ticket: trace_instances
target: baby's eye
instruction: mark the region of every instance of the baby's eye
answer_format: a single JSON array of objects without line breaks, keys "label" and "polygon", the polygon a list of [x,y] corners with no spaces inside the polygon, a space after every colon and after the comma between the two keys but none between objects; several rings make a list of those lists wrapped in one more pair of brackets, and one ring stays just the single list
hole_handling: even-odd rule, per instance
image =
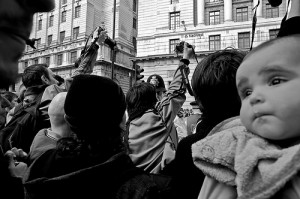
[{"label": "baby's eye", "polygon": [[277,85],[282,83],[286,81],[285,80],[281,78],[277,77],[276,77],[272,79],[271,78],[270,85],[270,86]]},{"label": "baby's eye", "polygon": [[247,89],[241,92],[241,98],[243,99],[251,95],[252,94],[252,90],[248,89]]},{"label": "baby's eye", "polygon": [[252,93],[252,91],[248,89],[244,92],[244,96],[246,96],[246,97],[251,95]]}]

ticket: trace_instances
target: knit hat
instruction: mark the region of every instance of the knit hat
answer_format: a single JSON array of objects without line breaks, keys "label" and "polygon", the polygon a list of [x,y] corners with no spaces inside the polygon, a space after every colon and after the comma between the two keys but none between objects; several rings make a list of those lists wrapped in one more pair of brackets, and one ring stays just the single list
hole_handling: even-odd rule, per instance
[{"label": "knit hat", "polygon": [[147,82],[155,86],[156,90],[156,92],[165,91],[166,91],[165,85],[163,79],[160,75],[154,74],[150,76],[149,76],[147,80]]},{"label": "knit hat", "polygon": [[93,75],[79,75],[74,77],[74,79],[67,94],[64,107],[66,116],[65,117],[71,128],[78,137],[84,137],[90,139],[96,137],[102,137],[117,131],[126,109],[125,97],[121,87],[109,78]]}]

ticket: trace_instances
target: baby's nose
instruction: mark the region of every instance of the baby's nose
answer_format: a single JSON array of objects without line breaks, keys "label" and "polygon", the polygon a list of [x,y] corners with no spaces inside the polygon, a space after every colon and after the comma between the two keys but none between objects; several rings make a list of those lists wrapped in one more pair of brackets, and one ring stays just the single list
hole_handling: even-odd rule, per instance
[{"label": "baby's nose", "polygon": [[250,104],[253,105],[257,104],[258,103],[262,103],[264,102],[264,98],[262,94],[261,93],[253,92],[252,93],[250,96]]}]

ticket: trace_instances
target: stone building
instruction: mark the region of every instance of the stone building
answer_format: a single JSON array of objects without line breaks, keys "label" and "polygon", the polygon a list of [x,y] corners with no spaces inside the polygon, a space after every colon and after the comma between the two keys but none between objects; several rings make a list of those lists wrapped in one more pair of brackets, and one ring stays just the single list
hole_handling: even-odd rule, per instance
[{"label": "stone building", "polygon": [[[19,69],[20,75],[27,66],[38,63],[45,63],[57,74],[63,77],[69,76],[75,68],[73,66],[75,61],[80,55],[81,51],[84,47],[87,38],[97,26],[105,27],[111,39],[113,32],[113,22],[114,0],[55,0],[56,5],[55,9],[48,13],[38,13],[34,15],[33,29],[30,37],[38,39],[36,43],[37,50],[29,47],[26,48],[24,54],[19,63]],[[118,49],[116,53],[114,72],[114,80],[120,84],[125,92],[127,91],[131,82],[132,62],[129,58],[136,55],[137,19],[137,5],[135,0],[117,0],[116,3],[115,39],[117,42]],[[111,77],[111,50],[108,46],[104,45],[99,47],[98,55],[94,70],[94,74]],[[18,83],[15,90],[18,91]]]},{"label": "stone building", "polygon": [[[174,52],[175,45],[181,41],[185,41],[195,46],[197,60],[200,61],[205,56],[214,51],[230,47],[249,50],[251,40],[252,30],[253,7],[257,4],[257,0],[162,0],[158,1],[140,0],[138,6],[138,20],[137,57],[135,62],[145,69],[145,79],[152,74],[156,73],[163,77],[167,86],[171,80],[179,59]],[[276,36],[280,27],[280,23],[286,12],[287,0],[284,0],[280,6],[275,8],[271,7],[267,0],[261,0],[257,10],[257,24],[254,36],[254,40],[253,47]],[[190,66],[191,72],[189,77],[191,78],[197,63],[195,58],[192,58]],[[189,107],[189,103],[195,99],[187,94],[187,101],[183,107]]]}]

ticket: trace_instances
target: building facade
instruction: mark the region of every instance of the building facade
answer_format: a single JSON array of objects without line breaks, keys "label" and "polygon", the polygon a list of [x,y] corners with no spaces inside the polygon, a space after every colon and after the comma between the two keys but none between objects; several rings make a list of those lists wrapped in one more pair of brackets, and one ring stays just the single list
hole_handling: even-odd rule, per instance
[{"label": "building facade", "polygon": [[[55,9],[48,13],[38,13],[34,15],[33,27],[31,38],[37,39],[36,44],[36,50],[29,47],[26,48],[24,54],[19,63],[19,71],[21,75],[27,66],[39,63],[46,63],[53,72],[65,78],[71,74],[74,69],[74,62],[79,56],[85,45],[86,40],[90,34],[94,31],[96,27],[101,26],[105,28],[110,38],[113,38],[113,27],[114,1],[110,0],[55,0],[56,5]],[[115,30],[115,39],[118,48],[116,54],[114,68],[114,80],[122,86],[125,93],[127,91],[131,81],[132,63],[129,58],[136,56],[137,19],[137,6],[136,1],[128,0],[116,0],[116,7]],[[99,47],[98,55],[93,74],[104,76],[111,77],[111,49],[106,45]]]},{"label": "building facade", "polygon": [[[178,65],[179,58],[174,51],[175,45],[181,41],[185,41],[195,46],[197,60],[192,56],[190,66],[191,72],[189,78],[191,78],[198,61],[210,53],[222,49],[230,47],[249,50],[252,34],[252,29],[253,9],[259,0],[164,0],[156,1],[140,0],[138,7],[138,26],[139,28],[137,40],[137,57],[135,62],[145,69],[145,79],[150,75],[155,73],[160,75],[164,78],[165,86],[169,84]],[[286,12],[287,0],[284,0],[280,6],[275,8],[271,7],[267,0],[261,0],[257,10],[257,23],[255,32],[253,46],[255,46],[276,36],[279,30],[281,21]],[[187,101],[183,107],[189,107],[189,102],[194,101],[194,98],[187,94]]]}]

